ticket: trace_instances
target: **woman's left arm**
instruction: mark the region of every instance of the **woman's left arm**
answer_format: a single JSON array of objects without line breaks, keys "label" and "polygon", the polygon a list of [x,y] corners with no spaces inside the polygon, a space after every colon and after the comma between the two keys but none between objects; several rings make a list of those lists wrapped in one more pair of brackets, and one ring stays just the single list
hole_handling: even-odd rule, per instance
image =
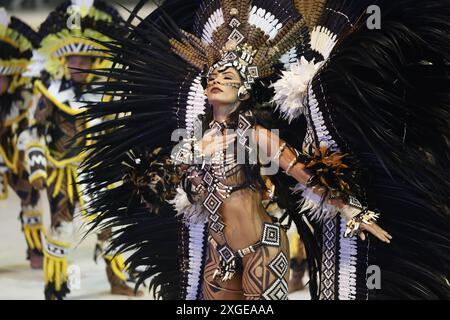
[{"label": "woman's left arm", "polygon": [[[263,152],[265,156],[273,161],[277,161],[280,168],[288,175],[292,177],[306,188],[309,187],[312,192],[322,198],[327,196],[327,190],[323,187],[319,185],[309,186],[312,176],[304,164],[298,161],[298,152],[291,147],[276,134],[259,125],[255,126],[255,139],[259,152]],[[341,214],[348,222],[348,226],[352,233],[361,230],[365,230],[371,233],[382,241],[389,243],[392,238],[390,234],[377,225],[374,220],[376,214],[366,209],[351,206],[342,199],[338,198],[335,199],[326,199],[327,203],[336,207]],[[364,220],[364,215],[360,214],[365,211],[365,217],[372,216],[371,220]],[[365,236],[362,232],[358,234],[362,240],[365,240]],[[359,215],[362,219],[356,219]]]}]

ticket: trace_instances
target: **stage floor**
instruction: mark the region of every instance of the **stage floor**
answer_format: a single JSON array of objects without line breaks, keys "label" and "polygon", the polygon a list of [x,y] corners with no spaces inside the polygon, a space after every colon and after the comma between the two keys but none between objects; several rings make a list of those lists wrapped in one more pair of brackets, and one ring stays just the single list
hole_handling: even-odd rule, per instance
[{"label": "stage floor", "polygon": [[[43,299],[44,284],[42,271],[30,269],[26,256],[26,246],[24,237],[20,229],[20,222],[18,218],[20,210],[19,198],[9,189],[9,200],[0,201],[0,286],[0,300],[16,299],[21,300],[38,300]],[[104,261],[99,261],[97,265],[93,259],[93,255],[96,239],[96,235],[90,235],[76,246],[70,256],[69,263],[80,267],[81,275],[80,290],[75,290],[68,296],[67,300],[103,300],[152,299],[152,295],[144,288],[145,293],[143,297],[135,298],[111,295],[109,291],[109,285],[107,281]],[[289,295],[289,299],[302,300],[309,299],[309,294],[307,289]],[[87,231],[81,219],[76,219],[78,239]],[[43,206],[45,211],[44,222],[48,226],[49,213],[45,193],[41,193],[44,200]]]}]

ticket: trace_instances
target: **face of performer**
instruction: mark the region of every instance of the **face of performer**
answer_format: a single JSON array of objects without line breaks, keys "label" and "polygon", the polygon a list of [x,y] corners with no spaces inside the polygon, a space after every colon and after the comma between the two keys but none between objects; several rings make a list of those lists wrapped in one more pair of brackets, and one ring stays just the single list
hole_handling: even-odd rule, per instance
[{"label": "face of performer", "polygon": [[238,90],[242,83],[240,75],[235,68],[231,67],[221,71],[217,69],[213,71],[208,80],[208,84],[206,92],[207,97],[210,104],[215,107],[220,106],[229,106],[235,103],[238,99]]},{"label": "face of performer", "polygon": [[67,61],[70,74],[72,80],[78,83],[82,83],[85,82],[88,75],[88,73],[84,73],[79,71],[78,69],[86,70],[90,70],[92,68],[93,62],[92,57],[72,55],[74,56],[71,56],[67,57]]},{"label": "face of performer", "polygon": [[6,76],[0,76],[0,95],[3,95],[8,89],[10,82],[8,77]]}]

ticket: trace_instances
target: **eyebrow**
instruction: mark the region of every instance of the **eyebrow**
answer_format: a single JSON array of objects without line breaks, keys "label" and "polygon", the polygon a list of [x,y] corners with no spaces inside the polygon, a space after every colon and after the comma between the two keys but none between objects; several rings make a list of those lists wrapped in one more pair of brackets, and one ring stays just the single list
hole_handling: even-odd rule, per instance
[{"label": "eyebrow", "polygon": [[221,73],[224,75],[232,75],[234,78],[235,74],[231,71],[227,71],[221,72],[214,71],[210,76],[210,77],[215,76],[216,76]]},{"label": "eyebrow", "polygon": [[[234,77],[235,75],[233,73],[229,72],[230,73],[221,73],[224,75],[230,75]],[[219,75],[217,74],[211,74],[209,78],[213,77],[217,77]]]}]

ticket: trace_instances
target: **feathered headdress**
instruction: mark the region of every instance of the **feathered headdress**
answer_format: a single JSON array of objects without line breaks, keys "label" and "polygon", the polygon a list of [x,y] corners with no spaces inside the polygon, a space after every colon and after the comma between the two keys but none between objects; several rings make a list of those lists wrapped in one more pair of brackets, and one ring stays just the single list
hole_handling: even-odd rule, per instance
[{"label": "feathered headdress", "polygon": [[[250,90],[255,80],[267,78],[274,74],[276,65],[284,54],[304,41],[301,35],[307,33],[306,29],[307,25],[305,20],[298,15],[292,16],[293,10],[288,10],[288,2],[276,1],[270,5],[265,1],[235,0],[218,0],[214,1],[205,1],[201,9],[205,14],[200,15],[208,20],[204,21],[197,21],[197,34],[201,34],[201,38],[185,31],[180,39],[171,38],[172,50],[190,64],[201,70],[205,70],[208,74],[217,68],[222,69],[229,67],[236,68],[244,80],[245,89]],[[277,11],[271,12],[264,8],[270,8]],[[278,18],[283,17],[283,22]]]},{"label": "feathered headdress", "polygon": [[43,64],[41,68],[48,72],[54,79],[60,79],[64,76],[68,77],[68,72],[65,61],[66,57],[73,55],[86,55],[99,57],[103,55],[101,51],[104,47],[98,42],[107,42],[110,40],[104,33],[108,30],[122,23],[122,19],[116,9],[102,1],[98,0],[72,0],[64,3],[55,9],[40,26],[39,33],[42,38],[37,54]]},{"label": "feathered headdress", "polygon": [[26,84],[29,79],[22,76],[24,71],[26,70],[30,62],[33,48],[39,43],[39,36],[30,27],[15,17],[10,17],[4,8],[0,6],[0,76],[12,76],[12,81],[8,90],[9,93],[13,93],[18,86]]}]

